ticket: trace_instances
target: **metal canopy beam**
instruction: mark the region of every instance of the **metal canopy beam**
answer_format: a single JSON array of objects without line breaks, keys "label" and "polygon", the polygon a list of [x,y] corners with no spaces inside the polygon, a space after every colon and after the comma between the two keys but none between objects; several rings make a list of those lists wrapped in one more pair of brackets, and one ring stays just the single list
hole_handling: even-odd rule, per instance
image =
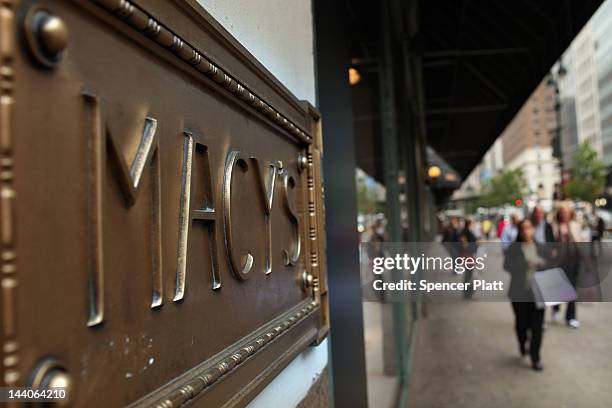
[{"label": "metal canopy beam", "polygon": [[[455,158],[451,163],[462,176],[466,176],[480,160],[481,156],[508,124],[534,89],[602,1],[516,0],[512,2],[476,2],[468,0],[444,0],[430,1],[418,0],[419,10],[415,15],[421,28],[417,36],[407,34],[404,39],[411,54],[422,57],[424,100],[428,110],[426,126],[428,141],[445,159],[449,153],[459,150],[474,150],[479,152],[471,157]],[[365,0],[349,0],[355,7],[355,23],[352,29],[359,38],[372,46],[370,58],[379,58],[384,52],[376,48],[374,35],[376,23],[371,17],[373,12],[382,6]],[[463,108],[492,104],[505,105],[500,107],[470,110]],[[407,15],[392,15],[391,20],[407,19]],[[449,108],[445,114],[437,108]],[[374,167],[382,170],[382,163]],[[362,36],[365,31],[369,37]]]},{"label": "metal canopy beam", "polygon": [[427,109],[426,112],[427,115],[456,114],[481,113],[486,113],[504,110],[508,105],[481,105],[477,106],[453,107],[447,108]]},{"label": "metal canopy beam", "polygon": [[426,52],[423,54],[424,58],[430,58],[467,57],[488,56],[509,55],[524,54],[529,52],[529,49],[521,47],[516,48],[478,49],[450,50]]}]

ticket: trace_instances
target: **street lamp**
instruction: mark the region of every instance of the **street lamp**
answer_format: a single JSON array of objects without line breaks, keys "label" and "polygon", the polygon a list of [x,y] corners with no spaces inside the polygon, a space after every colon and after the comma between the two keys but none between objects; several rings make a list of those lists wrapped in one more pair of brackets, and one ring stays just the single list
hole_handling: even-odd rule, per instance
[{"label": "street lamp", "polygon": [[353,67],[350,67],[348,71],[349,83],[352,86],[357,85],[361,80],[361,75],[357,69]]},{"label": "street lamp", "polygon": [[427,173],[430,179],[435,180],[441,175],[441,170],[439,166],[433,165],[428,168]]},{"label": "street lamp", "polygon": [[551,70],[547,77],[547,85],[554,88],[554,93],[555,127],[552,143],[553,152],[552,153],[553,157],[558,158],[560,173],[560,183],[559,196],[558,198],[563,199],[563,185],[564,169],[562,149],[562,142],[561,103],[559,81],[563,79],[568,72],[560,58],[558,64],[558,68],[556,74]]}]

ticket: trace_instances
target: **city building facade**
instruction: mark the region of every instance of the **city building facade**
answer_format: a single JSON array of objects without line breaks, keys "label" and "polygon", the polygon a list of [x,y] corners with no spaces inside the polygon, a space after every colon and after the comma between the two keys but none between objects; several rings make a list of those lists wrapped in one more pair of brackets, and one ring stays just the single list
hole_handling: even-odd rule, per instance
[{"label": "city building facade", "polygon": [[500,137],[502,141],[503,159],[506,168],[511,169],[519,168],[523,170],[528,186],[529,195],[536,199],[552,199],[556,183],[558,183],[560,178],[557,161],[552,155],[552,139],[557,126],[554,108],[554,90],[545,79],[539,85],[504,131]]},{"label": "city building facade", "polygon": [[554,88],[545,79],[538,86],[513,119],[483,157],[483,159],[464,181],[462,186],[453,196],[458,199],[471,197],[479,195],[482,188],[488,180],[497,174],[503,169],[522,169],[527,183],[529,197],[536,200],[549,200],[553,198],[555,186],[560,180],[558,161],[553,155],[552,141],[557,126],[554,108]]},{"label": "city building facade", "polygon": [[592,29],[594,41],[594,53],[593,60],[595,67],[597,86],[598,104],[600,129],[600,134],[602,149],[602,156],[604,163],[608,166],[612,166],[612,57],[612,1],[606,1],[594,15],[592,20]]}]

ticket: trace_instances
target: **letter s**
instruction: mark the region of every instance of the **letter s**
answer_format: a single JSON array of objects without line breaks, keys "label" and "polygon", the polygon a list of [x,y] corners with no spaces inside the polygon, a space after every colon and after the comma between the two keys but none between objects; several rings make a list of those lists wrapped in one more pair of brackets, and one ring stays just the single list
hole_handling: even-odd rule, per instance
[{"label": "letter s", "polygon": [[284,261],[285,265],[295,265],[299,259],[301,251],[301,243],[299,219],[298,220],[297,212],[290,202],[289,197],[289,189],[295,188],[295,181],[293,177],[289,175],[288,170],[282,170],[281,178],[282,186],[283,205],[288,216],[294,228],[294,239],[293,250],[291,255],[287,249],[283,249]]}]

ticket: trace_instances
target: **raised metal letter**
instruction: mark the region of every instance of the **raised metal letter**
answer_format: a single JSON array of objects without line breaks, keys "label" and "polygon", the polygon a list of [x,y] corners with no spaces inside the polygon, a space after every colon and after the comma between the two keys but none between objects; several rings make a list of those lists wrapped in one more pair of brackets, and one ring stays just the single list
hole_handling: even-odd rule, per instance
[{"label": "raised metal letter", "polygon": [[[199,221],[207,224],[209,237],[212,271],[212,290],[219,289],[221,285],[217,253],[216,226],[217,217],[214,203],[213,188],[208,149],[198,135],[188,132],[184,132],[185,138],[184,147],[180,204],[178,249],[175,293],[173,300],[178,301],[184,298],[187,266],[187,254],[189,231],[192,221]],[[204,201],[201,206],[192,210],[192,176],[194,159],[193,157],[198,147],[202,147],[204,159],[204,177],[206,181],[204,187]]]},{"label": "raised metal letter", "polygon": [[103,255],[102,214],[102,185],[104,140],[100,110],[98,99],[94,95],[83,93],[86,112],[88,119],[86,132],[92,136],[89,143],[90,149],[90,171],[92,175],[90,179],[89,188],[90,193],[88,209],[88,218],[87,225],[90,238],[89,249],[87,256],[88,262],[87,278],[88,282],[88,314],[87,327],[99,325],[104,320],[104,278]]},{"label": "raised metal letter", "polygon": [[253,257],[251,253],[247,253],[243,260],[242,265],[238,262],[236,254],[234,254],[232,229],[231,206],[231,193],[232,179],[234,168],[238,165],[244,172],[248,171],[248,164],[246,160],[242,158],[239,151],[231,151],[228,155],[225,163],[223,187],[223,205],[224,225],[226,248],[232,271],[236,277],[241,280],[248,280],[248,273],[251,269],[253,264]]},{"label": "raised metal letter", "polygon": [[259,161],[257,158],[251,157],[258,174],[259,188],[263,202],[265,211],[264,216],[266,232],[265,236],[267,241],[265,242],[266,248],[265,271],[266,275],[272,272],[272,240],[271,213],[273,204],[274,194],[276,183],[276,176],[282,169],[282,162],[269,163],[265,166],[267,169],[267,173],[261,169]]},{"label": "raised metal letter", "polygon": [[282,170],[281,176],[283,203],[283,205],[294,227],[295,239],[292,254],[287,250],[283,248],[284,260],[285,265],[295,265],[299,260],[301,249],[301,243],[299,221],[297,214],[297,212],[291,204],[289,197],[289,189],[295,188],[295,181],[292,176],[290,176],[287,170]]},{"label": "raised metal letter", "polygon": [[89,130],[94,135],[90,143],[92,155],[91,162],[91,198],[89,219],[92,239],[90,255],[91,265],[89,269],[89,315],[87,325],[92,326],[102,323],[104,315],[104,301],[102,213],[103,157],[108,148],[114,159],[116,173],[128,207],[134,206],[141,188],[141,180],[147,166],[151,163],[151,195],[150,199],[151,245],[152,291],[151,308],[160,307],[163,302],[163,286],[161,248],[160,179],[160,171],[157,126],[157,119],[145,117],[143,129],[135,155],[129,167],[122,154],[116,139],[117,136],[107,130],[102,117],[99,99],[95,94],[83,91],[83,96],[90,120]]}]

